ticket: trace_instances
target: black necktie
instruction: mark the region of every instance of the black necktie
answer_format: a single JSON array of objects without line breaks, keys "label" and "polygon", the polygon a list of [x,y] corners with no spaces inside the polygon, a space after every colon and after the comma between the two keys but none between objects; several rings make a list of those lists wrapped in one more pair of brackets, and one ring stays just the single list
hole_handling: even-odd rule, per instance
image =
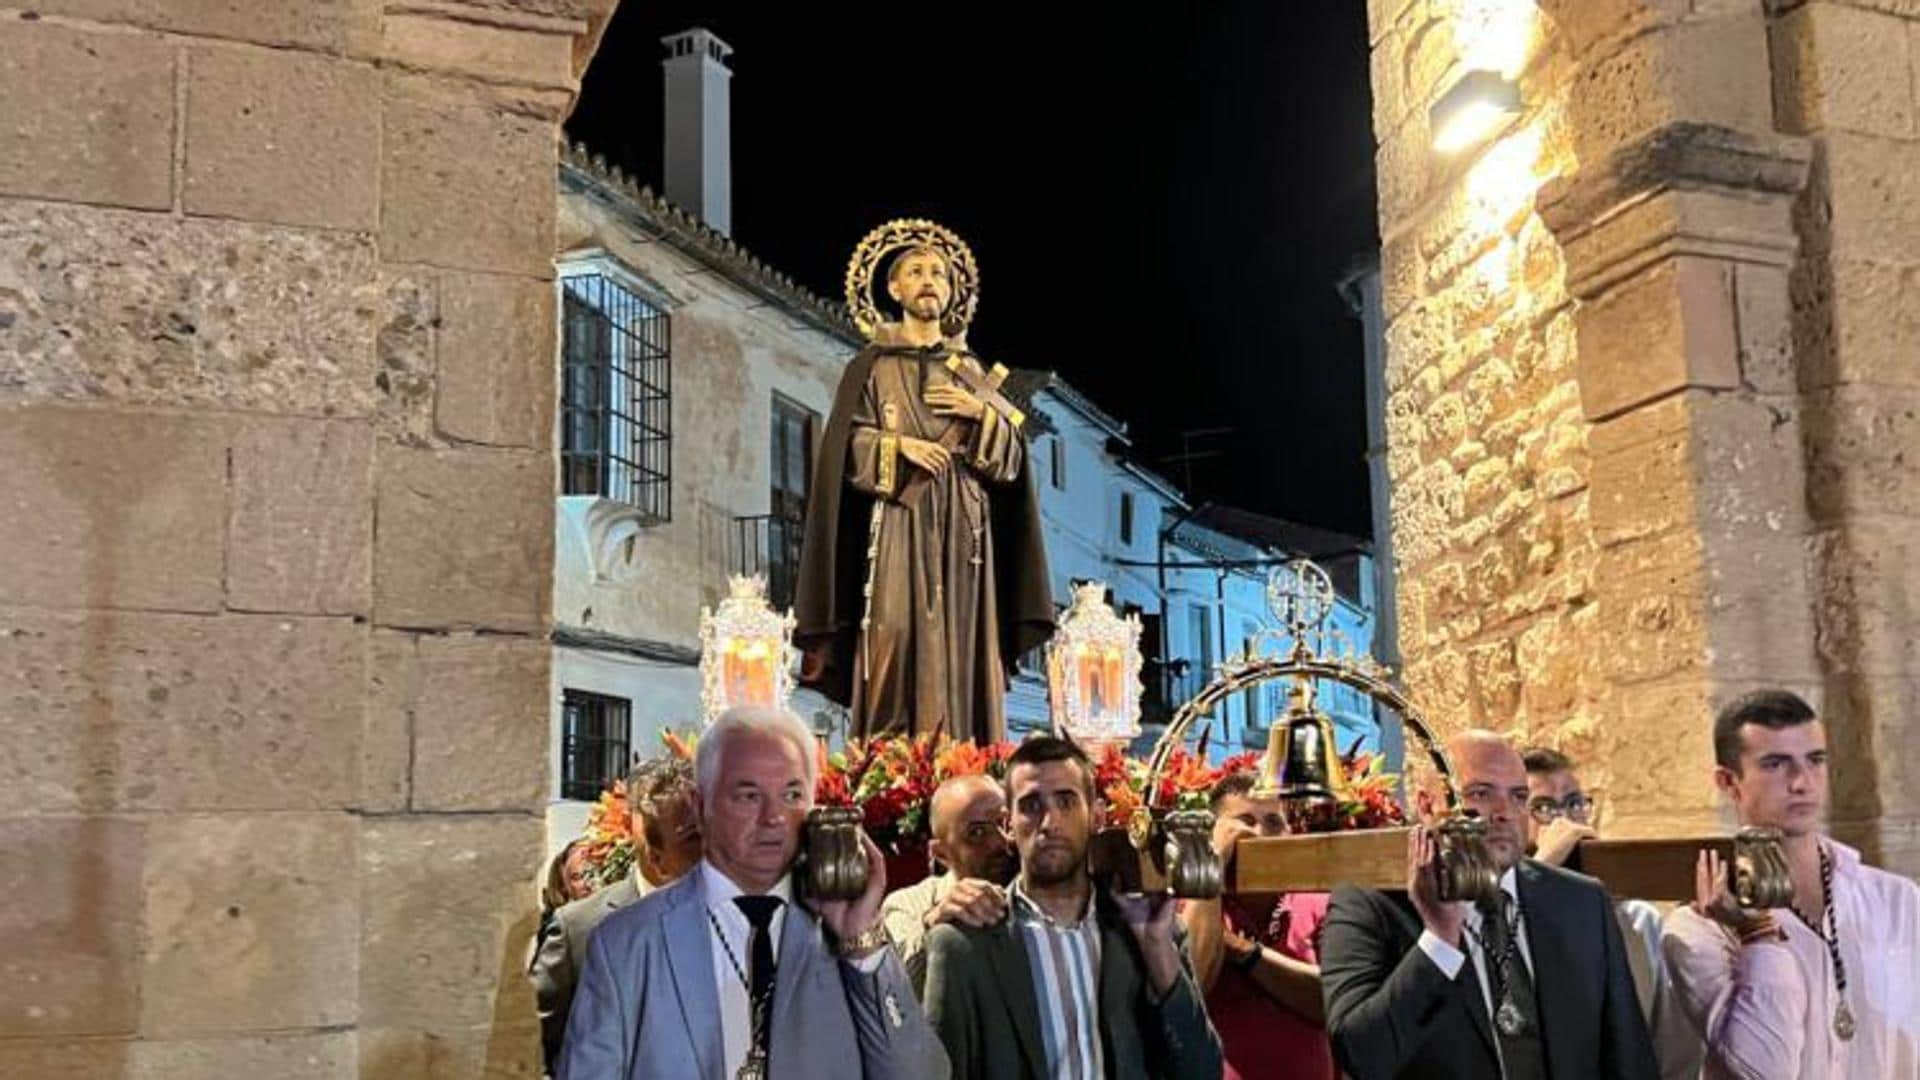
[{"label": "black necktie", "polygon": [[[1515,906],[1511,897],[1502,891],[1497,902],[1483,909],[1484,961],[1489,977],[1494,1013],[1491,1018],[1500,1049],[1505,1075],[1510,1080],[1546,1080],[1548,1072],[1534,984],[1514,936],[1509,914]],[[1503,1007],[1518,1015],[1518,1025],[1509,1025],[1500,1022]],[[1508,1026],[1518,1028],[1510,1032]]]},{"label": "black necktie", "polygon": [[764,1052],[768,1049],[768,1033],[775,980],[775,960],[769,931],[771,920],[784,903],[779,897],[761,895],[749,896],[736,896],[733,901],[749,921],[751,928],[749,987],[752,1045]]}]

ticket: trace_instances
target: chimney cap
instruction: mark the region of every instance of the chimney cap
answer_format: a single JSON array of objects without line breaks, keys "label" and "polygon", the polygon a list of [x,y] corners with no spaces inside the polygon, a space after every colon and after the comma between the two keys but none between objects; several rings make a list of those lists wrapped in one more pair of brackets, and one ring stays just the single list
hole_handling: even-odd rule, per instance
[{"label": "chimney cap", "polygon": [[712,32],[702,27],[694,27],[683,31],[661,37],[661,43],[668,49],[669,60],[703,53],[716,62],[724,63],[732,56],[733,48]]}]

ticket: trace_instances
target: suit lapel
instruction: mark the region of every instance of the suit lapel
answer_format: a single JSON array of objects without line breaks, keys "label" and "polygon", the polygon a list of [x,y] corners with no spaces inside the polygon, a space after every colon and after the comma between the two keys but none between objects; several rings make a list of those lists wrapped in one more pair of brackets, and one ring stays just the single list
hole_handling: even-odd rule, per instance
[{"label": "suit lapel", "polygon": [[721,1026],[713,1020],[719,1016],[718,992],[714,979],[711,931],[707,922],[705,892],[695,868],[693,883],[676,898],[677,903],[663,914],[668,964],[681,1013],[701,1076],[718,1076],[724,1066]]},{"label": "suit lapel", "polygon": [[1031,1075],[1046,1072],[1047,1059],[1039,1028],[1039,1011],[1033,987],[1033,977],[1023,932],[1009,919],[986,934],[994,984],[998,986],[1022,1052],[1029,1064]]},{"label": "suit lapel", "polygon": [[793,1030],[788,1023],[790,1017],[804,991],[808,972],[818,950],[813,946],[818,932],[814,916],[796,903],[789,903],[784,913],[776,969],[773,1011],[769,1038],[777,1038],[778,1033]]},{"label": "suit lapel", "polygon": [[1486,996],[1470,954],[1461,969],[1460,977],[1455,980],[1456,991],[1462,1006],[1470,1017],[1473,1027],[1483,1042],[1488,1053],[1494,1060],[1498,1060],[1498,1051],[1486,1005]]},{"label": "suit lapel", "polygon": [[1556,972],[1563,980],[1577,980],[1583,977],[1565,932],[1553,917],[1554,905],[1547,894],[1550,887],[1537,866],[1528,860],[1522,860],[1515,878],[1523,909],[1527,949],[1531,958],[1536,1007],[1549,1068],[1564,1075],[1568,1072],[1567,1064],[1556,1060],[1555,1047],[1561,1046],[1561,1054],[1586,1052],[1572,1037],[1561,1034],[1562,1006],[1572,1007],[1547,991],[1539,973],[1545,971]]}]

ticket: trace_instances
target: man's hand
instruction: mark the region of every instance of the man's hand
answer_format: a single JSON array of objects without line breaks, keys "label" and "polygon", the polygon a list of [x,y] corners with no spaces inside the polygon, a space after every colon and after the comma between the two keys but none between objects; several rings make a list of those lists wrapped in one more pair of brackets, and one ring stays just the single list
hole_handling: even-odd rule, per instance
[{"label": "man's hand", "polygon": [[937,415],[948,416],[977,421],[983,416],[985,406],[981,400],[965,388],[955,385],[943,385],[929,388],[923,398]]},{"label": "man's hand", "polygon": [[820,901],[809,904],[839,942],[851,942],[880,923],[880,911],[886,892],[885,860],[875,842],[861,830],[862,845],[867,858],[868,872],[866,890],[855,900]]},{"label": "man's hand", "polygon": [[899,442],[899,451],[912,464],[933,475],[941,475],[950,467],[951,455],[943,446],[931,441],[902,436]]},{"label": "man's hand", "polygon": [[923,917],[923,924],[930,928],[941,923],[956,923],[975,928],[984,928],[998,924],[1006,915],[1009,903],[1006,893],[998,886],[985,880],[968,878],[959,880],[942,900]]},{"label": "man's hand", "polygon": [[1598,836],[1597,830],[1591,826],[1575,822],[1570,818],[1564,816],[1557,818],[1541,830],[1534,858],[1538,861],[1561,867],[1581,841]]},{"label": "man's hand", "polygon": [[1180,953],[1173,936],[1173,924],[1179,904],[1170,893],[1164,891],[1152,894],[1122,893],[1116,891],[1109,894],[1138,942],[1156,998],[1164,998],[1171,990],[1181,971]]},{"label": "man's hand", "polygon": [[1729,885],[1726,865],[1716,850],[1701,850],[1696,862],[1696,895],[1692,906],[1696,912],[1709,918],[1737,934],[1741,934],[1760,922],[1765,914],[1742,908],[1733,896]]},{"label": "man's hand", "polygon": [[1257,829],[1234,817],[1220,817],[1215,820],[1211,835],[1211,844],[1223,867],[1229,863],[1237,848],[1237,844],[1242,837],[1255,834]]},{"label": "man's hand", "polygon": [[1442,941],[1456,948],[1461,948],[1466,906],[1464,902],[1445,902],[1440,899],[1438,873],[1439,847],[1433,835],[1426,826],[1416,826],[1408,836],[1408,893],[1426,929]]}]

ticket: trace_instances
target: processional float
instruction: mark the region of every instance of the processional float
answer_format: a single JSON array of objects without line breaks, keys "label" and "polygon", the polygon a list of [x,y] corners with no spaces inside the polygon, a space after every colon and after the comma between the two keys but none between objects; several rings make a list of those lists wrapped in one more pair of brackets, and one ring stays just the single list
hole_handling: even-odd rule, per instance
[{"label": "processional float", "polygon": [[[1329,575],[1311,560],[1296,560],[1275,569],[1269,577],[1266,599],[1278,625],[1257,634],[1242,655],[1219,664],[1212,682],[1177,710],[1151,754],[1144,804],[1127,823],[1115,823],[1096,839],[1096,861],[1120,874],[1124,883],[1200,899],[1232,893],[1326,892],[1343,883],[1381,890],[1405,889],[1408,826],[1312,832],[1347,792],[1331,719],[1316,705],[1320,683],[1346,685],[1395,715],[1424,750],[1444,791],[1445,807],[1436,824],[1442,897],[1472,902],[1497,894],[1499,873],[1485,845],[1486,825],[1463,806],[1451,762],[1428,720],[1379,665],[1329,625],[1336,600]],[[1210,843],[1212,814],[1165,806],[1160,781],[1174,752],[1188,740],[1191,730],[1231,696],[1281,679],[1289,683],[1286,713],[1273,719],[1254,796],[1281,799],[1296,830],[1291,836],[1242,839],[1231,866],[1221,867]],[[1581,842],[1567,866],[1603,880],[1614,894],[1650,900],[1686,900],[1694,897],[1694,862],[1701,849],[1717,849],[1729,867],[1733,893],[1744,907],[1765,909],[1790,903],[1791,882],[1775,830],[1748,828],[1735,835],[1618,840],[1595,838]],[[1056,726],[1072,734],[1073,716],[1056,716]]]}]

